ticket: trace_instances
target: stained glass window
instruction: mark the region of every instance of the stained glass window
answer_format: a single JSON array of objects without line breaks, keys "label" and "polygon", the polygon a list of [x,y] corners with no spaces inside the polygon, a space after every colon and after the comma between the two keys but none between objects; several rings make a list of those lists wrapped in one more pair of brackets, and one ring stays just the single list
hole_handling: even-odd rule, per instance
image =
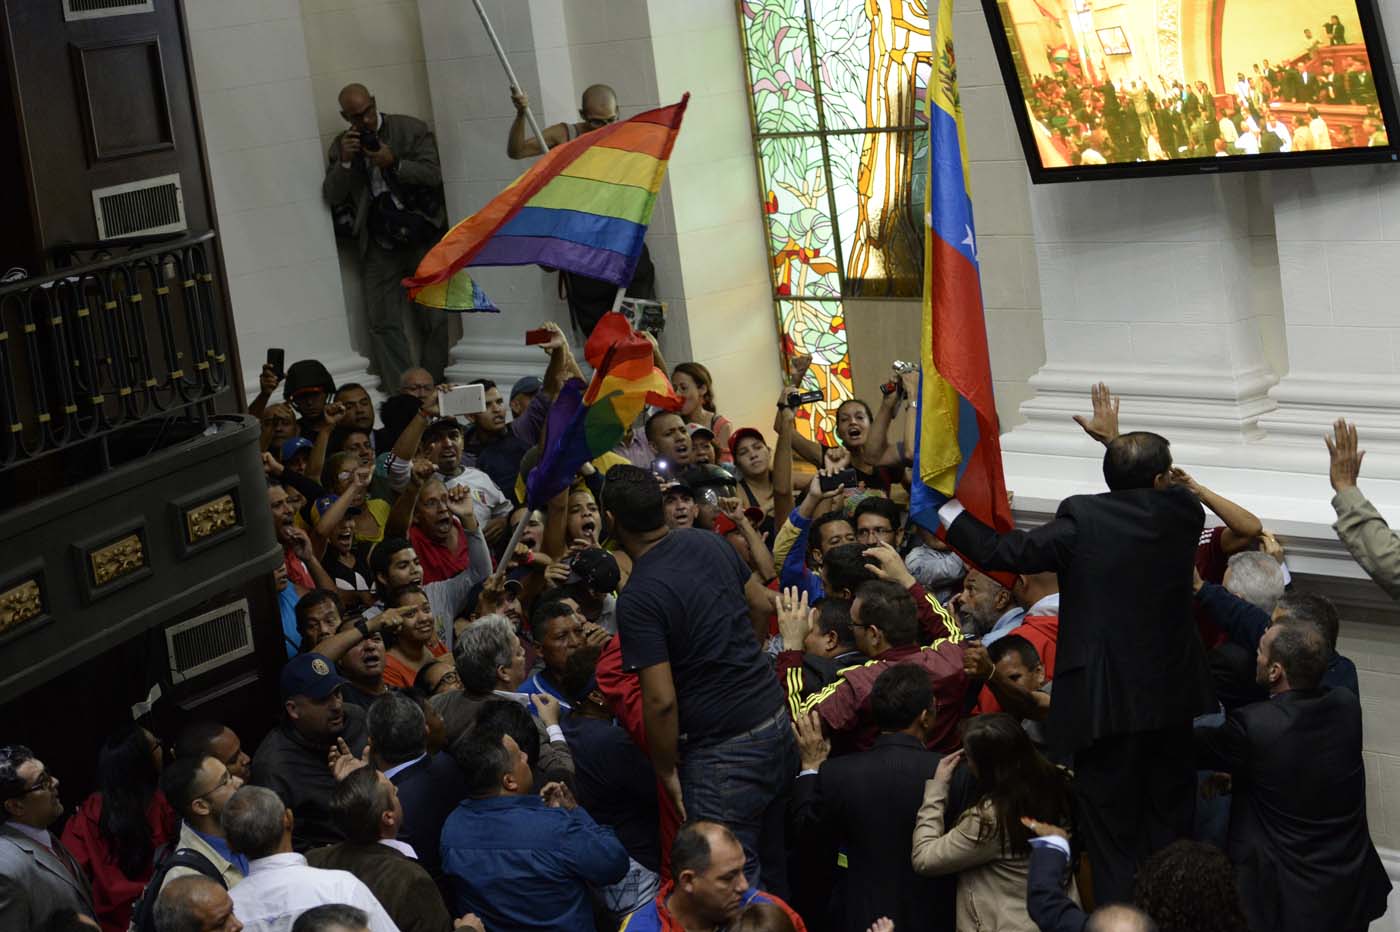
[{"label": "stained glass window", "polygon": [[922,291],[923,180],[927,173],[927,116],[925,94],[932,56],[927,0],[737,0],[745,46],[761,193],[769,236],[774,299],[784,344],[791,354],[813,356],[802,388],[822,390],[824,403],[801,410],[799,424],[805,435],[833,445],[835,407],[853,396],[843,297],[918,297]]}]

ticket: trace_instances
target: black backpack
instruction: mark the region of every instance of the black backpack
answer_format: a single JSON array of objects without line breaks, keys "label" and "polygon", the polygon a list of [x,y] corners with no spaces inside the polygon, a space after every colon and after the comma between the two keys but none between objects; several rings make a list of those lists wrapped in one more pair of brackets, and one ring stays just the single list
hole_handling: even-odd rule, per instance
[{"label": "black backpack", "polygon": [[189,868],[217,882],[227,890],[227,885],[220,871],[206,856],[191,848],[180,848],[166,853],[156,859],[158,865],[133,907],[132,929],[136,932],[156,932],[154,917],[154,908],[167,874],[174,868]]}]

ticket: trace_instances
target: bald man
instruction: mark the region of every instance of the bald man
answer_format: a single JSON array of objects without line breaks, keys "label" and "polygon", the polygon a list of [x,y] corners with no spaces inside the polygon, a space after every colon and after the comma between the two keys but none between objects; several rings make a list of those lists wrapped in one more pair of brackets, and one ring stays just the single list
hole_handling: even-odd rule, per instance
[{"label": "bald man", "polygon": [[154,920],[157,932],[240,932],[244,926],[234,915],[233,902],[223,885],[201,875],[190,875],[171,880],[161,891],[154,910]]},{"label": "bald man", "polygon": [[[561,269],[561,275],[572,321],[587,337],[604,314],[611,310],[617,290],[615,284]],[[611,87],[599,84],[590,86],[584,91],[579,112],[582,121],[575,123],[558,123],[545,128],[543,133],[548,146],[552,148],[616,122],[618,118],[617,95]],[[525,116],[530,100],[524,91],[512,88],[512,99],[518,112],[509,132],[507,152],[512,160],[537,156],[543,153],[539,140],[533,135]],[[644,243],[626,293],[629,297],[652,300],[656,298],[655,273],[648,249]]]},{"label": "bald man", "polygon": [[[559,123],[545,128],[543,132],[547,143],[552,148],[584,134],[616,122],[618,115],[616,92],[608,85],[591,85],[584,91],[579,112],[581,123]],[[510,129],[507,150],[508,156],[513,159],[525,159],[543,154],[540,143],[531,130],[525,115],[529,105],[528,95],[522,90],[512,89],[512,99],[517,111],[517,115]]]},{"label": "bald man", "polygon": [[[435,384],[442,383],[449,349],[446,312],[420,307],[409,300],[400,280],[414,273],[425,252],[439,240],[447,224],[438,152],[433,134],[424,122],[410,116],[379,113],[375,98],[363,84],[347,84],[338,97],[341,116],[350,125],[330,145],[322,195],[332,211],[338,237],[356,240],[360,251],[364,295],[371,336],[370,354],[385,394],[398,393],[400,374],[416,364],[429,371]],[[417,336],[418,352],[415,360],[405,330],[406,322]]]}]

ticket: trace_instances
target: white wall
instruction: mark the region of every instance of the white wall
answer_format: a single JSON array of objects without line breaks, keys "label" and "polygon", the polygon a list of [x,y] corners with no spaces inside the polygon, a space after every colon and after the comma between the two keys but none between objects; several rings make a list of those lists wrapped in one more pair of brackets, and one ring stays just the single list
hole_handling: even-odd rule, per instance
[{"label": "white wall", "polygon": [[287,363],[314,355],[323,360],[339,381],[365,378],[365,360],[350,349],[334,236],[320,198],[323,162],[301,14],[297,0],[269,0],[263,3],[232,3],[225,0],[185,0],[193,63],[223,250],[228,272],[231,304],[248,386],[254,385],[268,346],[287,349]]}]

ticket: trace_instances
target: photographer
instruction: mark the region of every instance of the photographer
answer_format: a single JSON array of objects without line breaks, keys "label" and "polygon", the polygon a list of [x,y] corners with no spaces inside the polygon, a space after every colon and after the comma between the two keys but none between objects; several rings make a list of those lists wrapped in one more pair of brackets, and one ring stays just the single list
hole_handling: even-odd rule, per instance
[{"label": "photographer", "polygon": [[419,364],[431,374],[435,383],[443,383],[449,348],[446,311],[413,306],[400,282],[414,272],[426,251],[442,236],[446,219],[438,152],[433,134],[423,122],[410,116],[380,114],[373,96],[360,84],[349,84],[339,94],[340,115],[351,125],[331,143],[322,194],[332,211],[338,237],[357,241],[360,250],[364,292],[371,337],[371,356],[385,394],[398,393],[400,374],[415,364],[404,329],[407,316],[419,341]]}]

